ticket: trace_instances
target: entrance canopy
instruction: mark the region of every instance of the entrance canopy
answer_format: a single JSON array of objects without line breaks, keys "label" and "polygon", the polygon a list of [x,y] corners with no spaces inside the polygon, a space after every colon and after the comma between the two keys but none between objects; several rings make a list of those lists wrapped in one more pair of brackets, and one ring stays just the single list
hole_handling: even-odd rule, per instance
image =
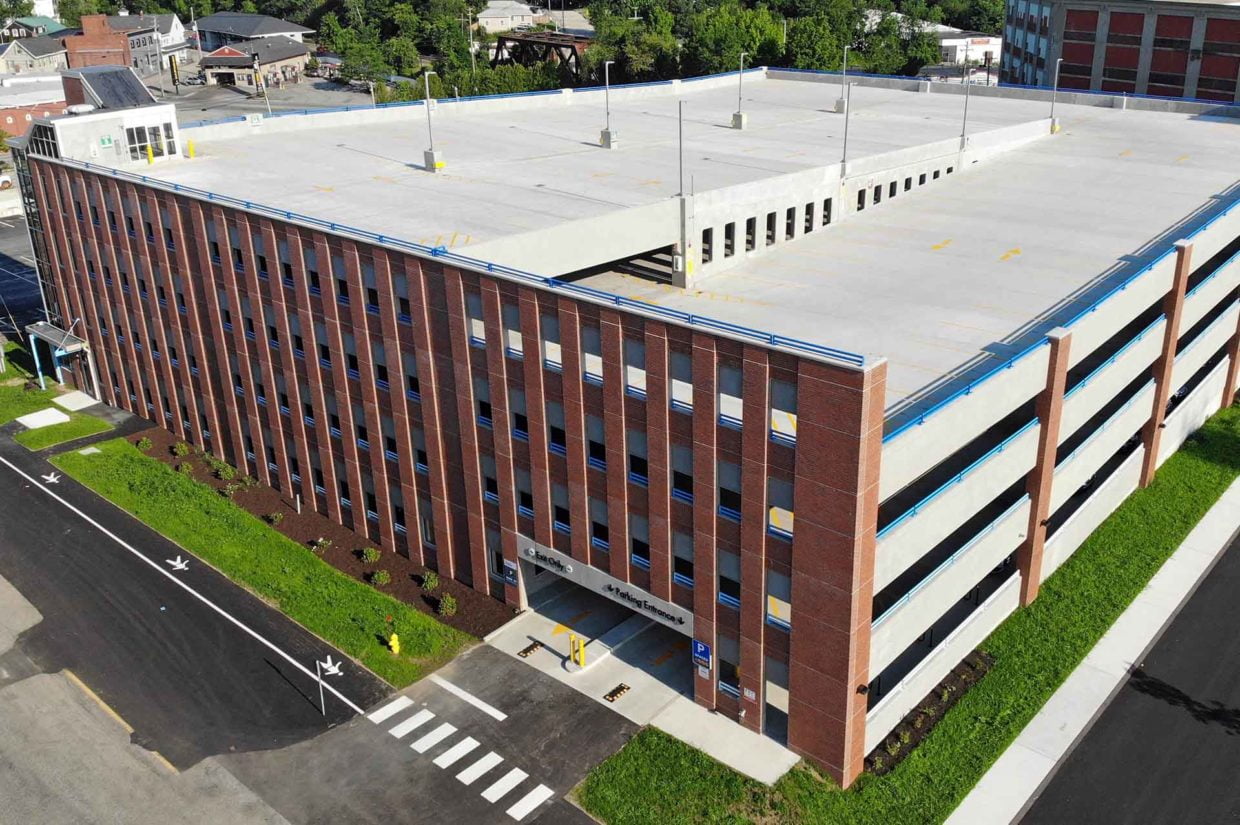
[{"label": "entrance canopy", "polygon": [[84,353],[90,360],[90,354],[88,342],[48,322],[41,321],[28,325],[25,329],[31,340],[30,350],[34,360],[40,386],[45,389],[45,382],[40,359],[38,342],[42,341],[48,346],[52,354],[53,367],[55,371],[57,383],[64,384],[61,374],[61,359],[68,356]]}]

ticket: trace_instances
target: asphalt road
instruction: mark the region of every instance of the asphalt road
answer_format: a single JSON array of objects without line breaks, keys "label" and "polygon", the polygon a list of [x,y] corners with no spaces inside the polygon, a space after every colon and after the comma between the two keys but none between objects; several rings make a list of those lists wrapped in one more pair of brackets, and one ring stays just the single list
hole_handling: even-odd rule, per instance
[{"label": "asphalt road", "polygon": [[1024,825],[1061,825],[1075,823],[1138,823],[1142,825],[1240,822],[1240,685],[1240,614],[1236,609],[1236,595],[1240,590],[1240,540],[1238,536],[1142,663],[1063,764],[1020,822]]},{"label": "asphalt road", "polygon": [[36,276],[24,217],[0,218],[0,332],[11,331],[13,326],[20,327],[39,318],[41,310],[41,300]]},{"label": "asphalt road", "polygon": [[[329,693],[325,715],[321,714],[314,662],[340,653],[203,564],[191,559],[189,570],[174,572],[166,562],[184,552],[66,477],[51,485],[40,478],[52,468],[5,437],[0,436],[0,571],[41,614],[45,620],[21,636],[9,657],[23,656],[44,673],[70,668],[135,729],[134,740],[183,769],[213,755],[282,747],[305,740],[357,715],[356,711]],[[351,663],[330,684],[361,709],[382,700],[391,689],[367,671]],[[132,551],[103,531],[123,538]],[[201,599],[177,585],[188,585]]]}]

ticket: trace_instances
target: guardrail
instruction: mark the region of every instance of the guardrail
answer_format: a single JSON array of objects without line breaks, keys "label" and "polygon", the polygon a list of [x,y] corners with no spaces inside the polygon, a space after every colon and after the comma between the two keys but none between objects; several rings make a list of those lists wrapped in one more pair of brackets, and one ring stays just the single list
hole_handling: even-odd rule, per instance
[{"label": "guardrail", "polygon": [[444,246],[433,247],[275,207],[83,161],[38,157],[42,160],[77,168],[109,177],[126,180],[257,213],[326,230],[330,232],[450,262],[472,270],[500,276],[523,283],[581,297],[595,303],[623,308],[643,315],[656,317],[816,357],[826,358],[856,367],[865,366],[865,356],[848,351],[759,330],[705,316],[651,304],[578,284],[563,282],[556,279],[451,252]]}]

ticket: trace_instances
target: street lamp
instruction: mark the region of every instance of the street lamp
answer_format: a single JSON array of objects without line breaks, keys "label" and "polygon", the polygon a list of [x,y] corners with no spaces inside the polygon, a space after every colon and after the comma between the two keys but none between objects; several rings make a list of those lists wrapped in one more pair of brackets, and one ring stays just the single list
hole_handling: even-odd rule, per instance
[{"label": "street lamp", "polygon": [[742,95],[743,85],[743,76],[745,61],[748,52],[742,51],[740,55],[738,75],[738,107],[732,118],[732,127],[736,129],[744,129],[746,125],[747,117],[743,111]]},{"label": "street lamp", "polygon": [[850,116],[850,106],[851,84],[848,84],[845,89],[844,95],[841,99],[843,105],[842,109],[845,116],[841,164],[841,180],[845,179],[847,172],[847,154]]},{"label": "street lamp", "polygon": [[1056,60],[1050,109],[1051,133],[1054,134],[1059,131],[1059,126],[1054,114],[1057,95],[1057,90],[1060,73],[1060,68],[1063,61],[1062,57]]},{"label": "street lamp", "polygon": [[835,109],[835,113],[846,113],[847,99],[847,71],[848,55],[850,46],[846,45],[844,48],[843,63],[841,78],[841,87],[840,97],[836,100]]},{"label": "street lamp", "polygon": [[605,129],[601,132],[600,139],[600,144],[603,148],[610,149],[618,148],[618,138],[612,131],[610,125],[610,115],[609,92],[610,85],[609,74],[610,66],[614,64],[615,60],[609,60],[604,62],[605,88]]},{"label": "street lamp", "polygon": [[966,44],[965,55],[965,98],[963,115],[960,147],[962,152],[966,148],[967,142],[967,120],[971,86],[971,68],[969,64],[968,51],[968,47]]},{"label": "street lamp", "polygon": [[427,69],[424,73],[425,91],[424,104],[426,108],[429,145],[429,149],[424,152],[424,166],[427,172],[435,173],[442,169],[444,165],[441,153],[435,151],[433,136],[432,111],[433,102],[429,82],[429,77],[437,72]]}]

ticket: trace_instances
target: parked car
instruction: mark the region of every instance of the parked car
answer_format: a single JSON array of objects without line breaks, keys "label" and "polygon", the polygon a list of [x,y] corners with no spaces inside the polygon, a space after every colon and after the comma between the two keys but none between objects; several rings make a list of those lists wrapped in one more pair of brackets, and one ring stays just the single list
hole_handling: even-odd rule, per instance
[{"label": "parked car", "polygon": [[180,82],[182,85],[193,86],[198,86],[205,85],[205,78],[200,74],[196,75],[187,75],[181,78]]}]

